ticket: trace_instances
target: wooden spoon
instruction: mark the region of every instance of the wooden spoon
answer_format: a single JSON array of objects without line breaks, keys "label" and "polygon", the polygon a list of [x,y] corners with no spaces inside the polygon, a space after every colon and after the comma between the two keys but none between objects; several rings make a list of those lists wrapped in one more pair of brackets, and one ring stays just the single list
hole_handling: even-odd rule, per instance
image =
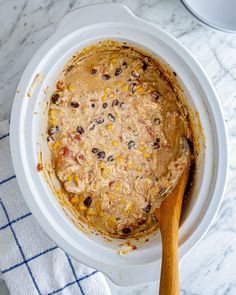
[{"label": "wooden spoon", "polygon": [[170,192],[168,196],[164,199],[159,208],[155,211],[158,222],[159,222],[162,239],[162,262],[160,284],[159,291],[159,295],[180,295],[179,281],[178,258],[178,231],[182,205],[184,193],[186,186],[188,178],[190,166],[190,155],[189,146],[185,138],[181,141],[180,153],[185,152],[187,153],[187,162],[185,166],[178,182],[174,189]]}]

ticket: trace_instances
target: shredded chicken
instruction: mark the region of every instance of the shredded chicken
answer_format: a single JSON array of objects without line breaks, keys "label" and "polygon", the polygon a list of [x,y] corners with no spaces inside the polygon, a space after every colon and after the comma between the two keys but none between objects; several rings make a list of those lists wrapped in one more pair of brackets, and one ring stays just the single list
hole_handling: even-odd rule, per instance
[{"label": "shredded chicken", "polygon": [[97,230],[109,236],[121,238],[142,235],[158,227],[154,212],[155,208],[176,182],[180,175],[186,159],[184,156],[178,158],[180,137],[185,136],[191,136],[186,118],[181,111],[182,104],[177,98],[170,84],[160,71],[151,57],[147,57],[131,46],[124,47],[122,43],[108,41],[104,41],[75,55],[57,82],[51,99],[48,123],[48,142],[56,174],[73,205],[80,214],[81,219]]}]

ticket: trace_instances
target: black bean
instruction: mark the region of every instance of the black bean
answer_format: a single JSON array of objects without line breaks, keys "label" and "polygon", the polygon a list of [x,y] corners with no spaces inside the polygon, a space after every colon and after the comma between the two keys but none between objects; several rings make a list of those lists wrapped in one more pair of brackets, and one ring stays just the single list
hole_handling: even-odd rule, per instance
[{"label": "black bean", "polygon": [[156,100],[156,101],[160,98],[160,94],[157,90],[157,92],[153,92],[152,94],[152,98]]},{"label": "black bean", "polygon": [[[89,130],[94,130],[95,128],[95,124],[90,123],[91,128],[90,126]],[[92,124],[92,125],[91,126],[91,124]]]},{"label": "black bean", "polygon": [[115,122],[116,119],[115,116],[110,113],[108,114],[108,118],[111,122]]},{"label": "black bean", "polygon": [[54,104],[57,104],[59,100],[60,97],[58,93],[54,93],[56,94],[53,94],[51,98],[51,102]]},{"label": "black bean", "polygon": [[160,138],[156,138],[155,142],[158,143],[160,143]]},{"label": "black bean", "polygon": [[59,131],[59,127],[57,126],[53,127],[52,127],[48,129],[48,133],[51,137],[55,132]]},{"label": "black bean", "polygon": [[120,68],[116,68],[115,72],[115,76],[119,76],[122,72],[122,69]]},{"label": "black bean", "polygon": [[146,70],[148,66],[146,62],[144,60],[143,63],[142,67],[143,71],[147,71]]},{"label": "black bean", "polygon": [[95,76],[97,74],[97,70],[95,69],[91,69],[90,74],[91,72],[91,75]]},{"label": "black bean", "polygon": [[127,67],[127,62],[124,61],[122,64],[123,68],[126,69]]},{"label": "black bean", "polygon": [[84,130],[82,126],[78,126],[77,128],[77,132],[82,135],[84,132]]},{"label": "black bean", "polygon": [[176,72],[173,71],[174,76],[177,76]]},{"label": "black bean", "polygon": [[135,147],[135,142],[134,141],[130,141],[128,144],[128,148],[130,149],[134,147]]},{"label": "black bean", "polygon": [[153,146],[154,149],[159,149],[160,148],[160,144],[156,143],[154,143]]},{"label": "black bean", "polygon": [[122,219],[119,217],[116,218],[117,221]]},{"label": "black bean", "polygon": [[105,102],[104,104],[103,102],[103,108],[105,109],[108,105],[109,104]]},{"label": "black bean", "polygon": [[114,161],[114,156],[110,155],[107,159],[107,161],[111,162]]},{"label": "black bean", "polygon": [[137,72],[133,71],[132,70],[131,75],[136,78],[140,76]]},{"label": "black bean", "polygon": [[161,121],[160,120],[159,118],[155,118],[154,120],[154,124],[157,125],[159,125]]},{"label": "black bean", "polygon": [[88,208],[91,206],[92,202],[92,199],[89,195],[84,201],[84,205]]},{"label": "black bean", "polygon": [[135,92],[137,87],[137,83],[135,82],[134,82],[130,84],[131,86],[131,90],[134,95]]},{"label": "black bean", "polygon": [[112,77],[108,74],[104,74],[103,76],[102,74],[102,79],[104,80],[108,80]]},{"label": "black bean", "polygon": [[101,118],[96,119],[96,124],[102,124],[104,121],[104,119],[100,117]]},{"label": "black bean", "polygon": [[159,195],[162,196],[165,194],[166,190],[166,188],[161,188],[159,192]]},{"label": "black bean", "polygon": [[122,111],[125,110],[125,104],[122,102],[120,105],[120,107]]},{"label": "black bean", "polygon": [[95,104],[93,102],[91,105],[91,108],[95,108]]},{"label": "black bean", "polygon": [[104,159],[105,157],[105,152],[103,151],[99,151],[97,154],[98,159]]},{"label": "black bean", "polygon": [[122,232],[125,234],[129,234],[131,232],[131,228],[130,227],[126,227],[122,229]]},{"label": "black bean", "polygon": [[54,140],[54,138],[52,136],[48,136],[47,138],[47,142],[55,141]]},{"label": "black bean", "polygon": [[145,212],[148,213],[149,213],[151,209],[151,205],[149,203],[144,209]]},{"label": "black bean", "polygon": [[97,154],[100,150],[97,148],[93,148],[92,150],[92,154],[93,153]]},{"label": "black bean", "polygon": [[119,102],[117,99],[113,100],[112,105],[112,106],[116,106],[119,105]]},{"label": "black bean", "polygon": [[78,102],[74,101],[71,101],[71,107],[76,108],[78,108],[80,106]]},{"label": "black bean", "polygon": [[138,225],[142,225],[146,223],[146,220],[145,219],[143,220],[138,221]]}]

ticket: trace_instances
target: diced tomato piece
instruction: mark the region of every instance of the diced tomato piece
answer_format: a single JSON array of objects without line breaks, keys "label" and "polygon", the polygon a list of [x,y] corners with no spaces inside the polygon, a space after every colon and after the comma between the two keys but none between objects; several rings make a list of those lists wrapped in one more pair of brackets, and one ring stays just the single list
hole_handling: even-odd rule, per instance
[{"label": "diced tomato piece", "polygon": [[79,155],[77,155],[76,159],[78,163],[79,165],[80,163],[80,165],[84,163],[85,159],[85,156],[81,154]]},{"label": "diced tomato piece", "polygon": [[63,147],[62,150],[62,152],[63,156],[68,157],[72,155],[72,153],[67,147]]},{"label": "diced tomato piece", "polygon": [[39,172],[43,170],[43,165],[40,163],[38,163],[37,166],[37,171]]},{"label": "diced tomato piece", "polygon": [[80,141],[81,140],[81,136],[79,134],[75,134],[74,137],[75,140]]}]

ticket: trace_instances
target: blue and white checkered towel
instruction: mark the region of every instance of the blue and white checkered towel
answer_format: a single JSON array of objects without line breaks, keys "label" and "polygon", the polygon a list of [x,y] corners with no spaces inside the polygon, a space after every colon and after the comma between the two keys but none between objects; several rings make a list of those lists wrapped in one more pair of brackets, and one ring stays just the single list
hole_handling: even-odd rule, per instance
[{"label": "blue and white checkered towel", "polygon": [[8,121],[0,122],[0,269],[9,289],[11,294],[15,295],[54,294],[105,295],[110,294],[109,289],[104,277],[101,273],[83,265],[76,261],[55,245],[53,241],[44,233],[36,221],[27,207],[21,195],[14,173],[10,154],[9,141],[9,125]]}]

